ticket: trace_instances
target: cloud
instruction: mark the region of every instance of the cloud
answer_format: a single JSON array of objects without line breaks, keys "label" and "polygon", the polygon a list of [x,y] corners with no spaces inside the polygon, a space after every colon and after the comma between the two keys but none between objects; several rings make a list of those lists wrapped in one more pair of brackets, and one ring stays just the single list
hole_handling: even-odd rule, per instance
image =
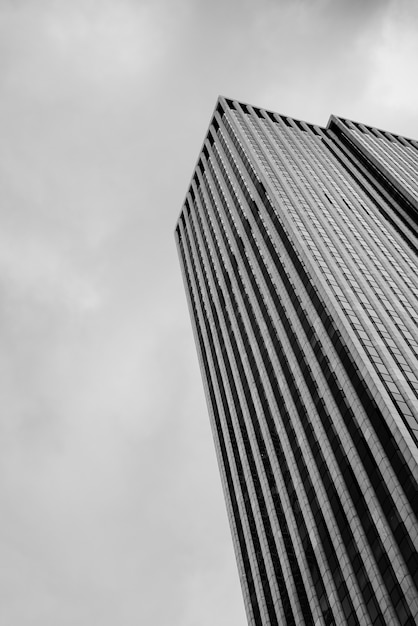
[{"label": "cloud", "polygon": [[[284,2],[278,7],[273,3],[255,19],[256,37],[259,48],[256,55],[262,84],[258,91],[263,107],[319,124],[326,124],[331,113],[371,123],[402,125],[402,116],[406,115],[406,126],[413,124],[412,110],[416,109],[415,87],[408,78],[414,73],[418,24],[415,4],[407,0],[389,0],[382,2],[358,2],[319,0],[315,2],[298,1],[294,3]],[[260,64],[260,57],[266,60]]]},{"label": "cloud", "polygon": [[[150,4],[124,1],[116,3],[108,1],[100,2],[95,0],[87,2],[40,2],[35,6],[31,3],[25,3],[19,7],[3,7],[2,47],[6,52],[4,67],[8,81],[16,88],[32,89],[32,96],[43,100],[53,95],[69,96],[75,82],[87,89],[97,89],[117,92],[118,86],[129,81],[139,80],[143,81],[164,57],[165,43],[158,17],[158,8],[152,8]],[[9,63],[13,59],[13,69]],[[30,69],[31,77],[27,76]]]},{"label": "cloud", "polygon": [[38,239],[21,233],[17,235],[10,231],[6,233],[3,227],[0,237],[0,258],[1,274],[0,287],[3,292],[10,291],[9,296],[13,295],[19,298],[24,297],[33,302],[47,302],[50,307],[63,306],[71,311],[81,312],[92,310],[100,305],[100,297],[98,289],[87,278],[82,272],[72,265],[70,260],[59,250],[44,238]]},{"label": "cloud", "polygon": [[411,135],[418,136],[418,124],[416,120],[416,114],[418,103],[418,87],[415,81],[410,79],[415,73],[418,54],[418,7],[416,3],[406,1],[395,3],[387,14],[375,46],[372,52],[372,70],[366,96],[375,112],[377,126],[380,122],[383,127],[385,118],[390,116],[390,130]]},{"label": "cloud", "polygon": [[69,63],[74,64],[77,71],[87,79],[114,86],[120,81],[137,77],[149,72],[164,54],[164,40],[156,19],[155,12],[149,4],[122,2],[116,4],[108,2],[73,3],[61,5],[60,10],[51,12],[46,15],[46,33],[54,47]]}]

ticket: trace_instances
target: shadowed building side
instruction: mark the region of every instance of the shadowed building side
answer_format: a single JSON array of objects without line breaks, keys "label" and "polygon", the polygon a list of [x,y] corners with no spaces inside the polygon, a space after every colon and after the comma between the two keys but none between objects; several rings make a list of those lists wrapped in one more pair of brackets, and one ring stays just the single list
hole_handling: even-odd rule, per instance
[{"label": "shadowed building side", "polygon": [[412,140],[332,116],[326,129],[219,97],[177,225],[175,235],[190,310],[249,624],[413,625],[418,617],[418,377],[418,280],[417,275],[418,147]]}]

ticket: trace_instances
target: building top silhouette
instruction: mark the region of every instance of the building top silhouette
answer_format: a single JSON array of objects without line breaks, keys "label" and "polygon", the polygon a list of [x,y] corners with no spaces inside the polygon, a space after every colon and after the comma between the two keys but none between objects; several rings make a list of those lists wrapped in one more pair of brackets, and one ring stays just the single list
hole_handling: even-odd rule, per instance
[{"label": "building top silhouette", "polygon": [[418,617],[418,270],[418,142],[332,115],[326,128],[219,97],[176,228],[176,240],[189,305],[249,624],[414,625]]}]

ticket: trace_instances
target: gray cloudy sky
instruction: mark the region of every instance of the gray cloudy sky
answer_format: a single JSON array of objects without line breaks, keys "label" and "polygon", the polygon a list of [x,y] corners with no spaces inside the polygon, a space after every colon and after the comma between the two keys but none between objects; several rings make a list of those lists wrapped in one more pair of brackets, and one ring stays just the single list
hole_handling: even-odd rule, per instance
[{"label": "gray cloudy sky", "polygon": [[334,113],[418,138],[418,3],[414,0],[149,0],[0,0],[0,623],[9,626],[139,626],[241,626],[245,620],[216,463],[173,236],[174,227],[217,96],[221,94],[322,125]]}]

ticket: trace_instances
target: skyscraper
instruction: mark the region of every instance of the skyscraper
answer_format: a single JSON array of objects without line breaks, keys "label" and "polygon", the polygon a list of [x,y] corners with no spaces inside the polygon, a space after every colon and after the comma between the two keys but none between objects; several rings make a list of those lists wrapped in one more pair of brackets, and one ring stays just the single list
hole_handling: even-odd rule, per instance
[{"label": "skyscraper", "polygon": [[196,341],[249,625],[414,625],[418,617],[418,306],[418,142],[332,116],[326,129],[220,97],[218,101],[176,228],[176,238]]}]

